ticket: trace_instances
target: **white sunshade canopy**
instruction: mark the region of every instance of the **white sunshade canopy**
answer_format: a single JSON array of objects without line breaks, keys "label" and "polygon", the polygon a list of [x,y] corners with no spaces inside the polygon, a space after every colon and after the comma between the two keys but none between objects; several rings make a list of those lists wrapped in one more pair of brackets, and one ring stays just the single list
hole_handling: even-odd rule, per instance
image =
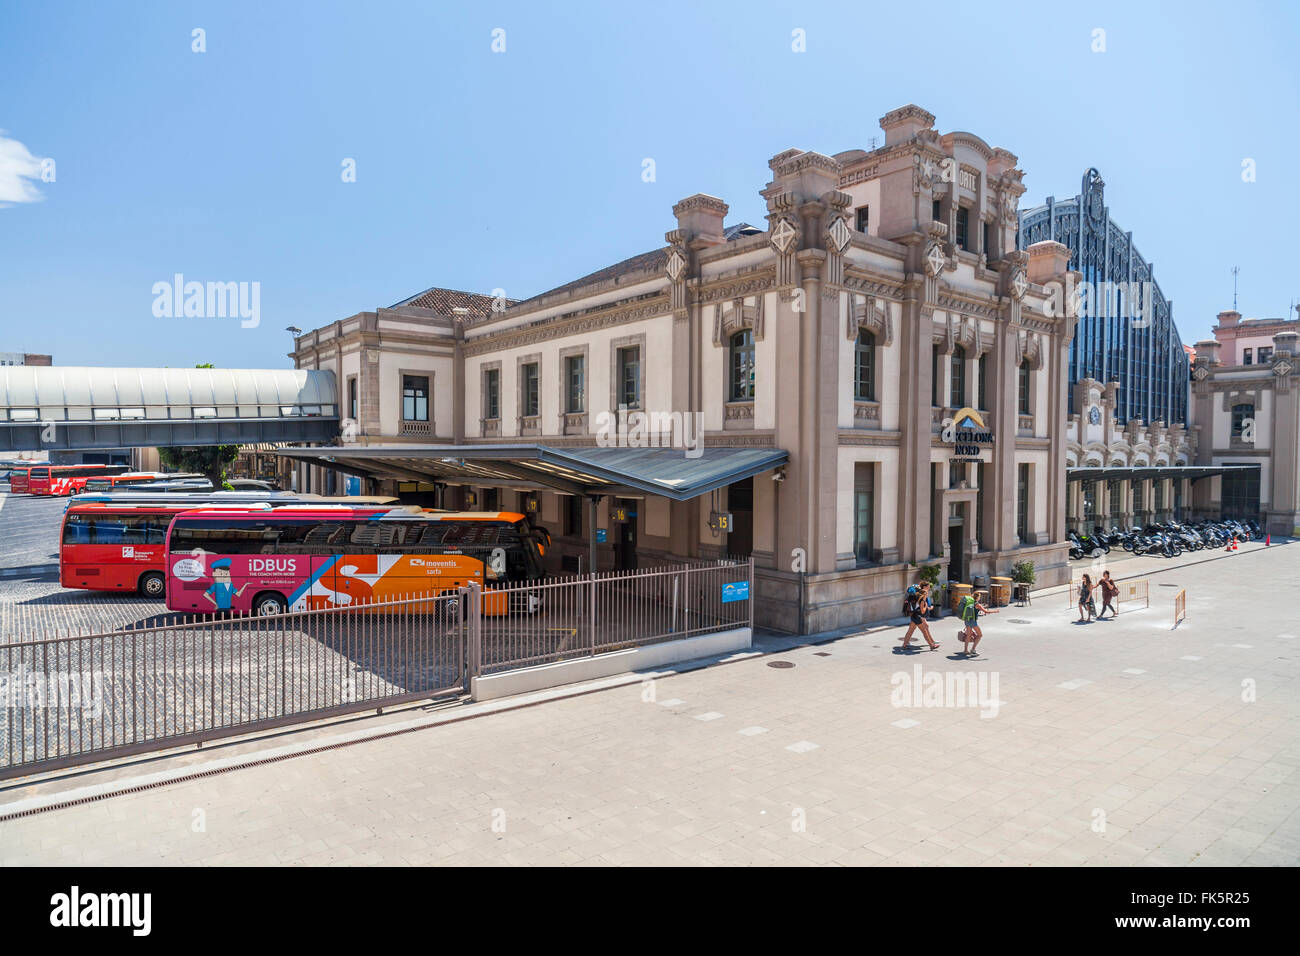
[{"label": "white sunshade canopy", "polygon": [[333,372],[323,370],[140,368],[0,366],[0,421],[45,420],[86,421],[116,419],[273,418],[307,415],[333,416],[336,411],[336,386]]}]

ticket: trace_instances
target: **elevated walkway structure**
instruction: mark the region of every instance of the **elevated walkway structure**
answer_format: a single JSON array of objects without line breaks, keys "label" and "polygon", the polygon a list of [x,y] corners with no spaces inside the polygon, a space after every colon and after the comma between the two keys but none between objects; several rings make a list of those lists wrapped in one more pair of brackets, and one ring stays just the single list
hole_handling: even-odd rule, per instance
[{"label": "elevated walkway structure", "polygon": [[84,450],[149,446],[242,444],[277,442],[322,442],[335,440],[339,433],[337,385],[332,371],[299,369],[217,369],[0,366],[0,451]]}]

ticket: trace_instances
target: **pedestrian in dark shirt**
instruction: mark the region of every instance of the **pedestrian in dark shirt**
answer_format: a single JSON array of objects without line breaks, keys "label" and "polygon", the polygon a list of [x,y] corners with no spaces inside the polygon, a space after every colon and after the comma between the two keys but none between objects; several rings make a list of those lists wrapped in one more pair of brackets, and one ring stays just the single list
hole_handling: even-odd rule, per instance
[{"label": "pedestrian in dark shirt", "polygon": [[1117,610],[1113,603],[1118,594],[1118,586],[1111,578],[1109,570],[1103,572],[1099,585],[1103,602],[1103,607],[1097,616],[1098,620],[1102,619],[1108,607],[1111,611],[1113,617],[1117,616]]},{"label": "pedestrian in dark shirt", "polygon": [[[1078,604],[1079,612],[1079,622],[1091,622],[1095,615],[1095,604],[1093,596],[1093,586],[1090,576],[1084,573],[1080,587]],[[1087,620],[1085,621],[1085,610],[1087,614]]]}]

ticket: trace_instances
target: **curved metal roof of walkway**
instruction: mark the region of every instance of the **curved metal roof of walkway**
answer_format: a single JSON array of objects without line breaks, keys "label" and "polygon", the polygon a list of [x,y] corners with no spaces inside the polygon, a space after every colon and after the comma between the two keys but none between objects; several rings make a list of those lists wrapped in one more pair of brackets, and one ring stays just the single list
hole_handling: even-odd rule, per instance
[{"label": "curved metal roof of walkway", "polygon": [[287,441],[327,441],[337,437],[339,424],[336,382],[331,371],[300,369],[223,369],[0,366],[0,450],[121,448],[139,446],[235,444]]},{"label": "curved metal roof of walkway", "polygon": [[477,444],[473,445],[419,445],[280,448],[275,453],[304,463],[333,468],[365,477],[388,478],[466,485],[546,487],[571,494],[629,496],[653,494],[682,502],[785,464],[789,456],[784,449],[747,447],[699,446],[695,458],[679,447],[556,447],[537,444]]}]

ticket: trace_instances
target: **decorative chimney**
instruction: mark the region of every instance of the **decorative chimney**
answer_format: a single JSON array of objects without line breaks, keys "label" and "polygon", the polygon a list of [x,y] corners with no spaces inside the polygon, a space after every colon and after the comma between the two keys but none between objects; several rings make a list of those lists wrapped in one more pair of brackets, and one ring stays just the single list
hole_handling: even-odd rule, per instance
[{"label": "decorative chimney", "polygon": [[1054,278],[1059,278],[1067,272],[1071,251],[1066,245],[1052,240],[1044,240],[1028,246],[1029,263],[1026,275],[1030,282],[1042,285]]},{"label": "decorative chimney", "polygon": [[1195,343],[1194,347],[1196,351],[1196,363],[1197,367],[1206,366],[1217,366],[1221,364],[1219,356],[1220,344],[1217,340],[1202,340]]},{"label": "decorative chimney", "polygon": [[1218,313],[1217,317],[1219,327],[1224,328],[1237,325],[1241,319],[1241,313],[1234,310],[1228,310]]},{"label": "decorative chimney", "polygon": [[725,242],[724,227],[724,219],[729,209],[727,204],[716,197],[697,193],[682,200],[672,207],[678,222],[678,227],[683,239],[696,247],[717,245]]},{"label": "decorative chimney", "polygon": [[885,147],[911,140],[919,131],[932,129],[935,122],[934,115],[914,104],[909,104],[886,114],[879,121],[880,127],[885,133]]}]

